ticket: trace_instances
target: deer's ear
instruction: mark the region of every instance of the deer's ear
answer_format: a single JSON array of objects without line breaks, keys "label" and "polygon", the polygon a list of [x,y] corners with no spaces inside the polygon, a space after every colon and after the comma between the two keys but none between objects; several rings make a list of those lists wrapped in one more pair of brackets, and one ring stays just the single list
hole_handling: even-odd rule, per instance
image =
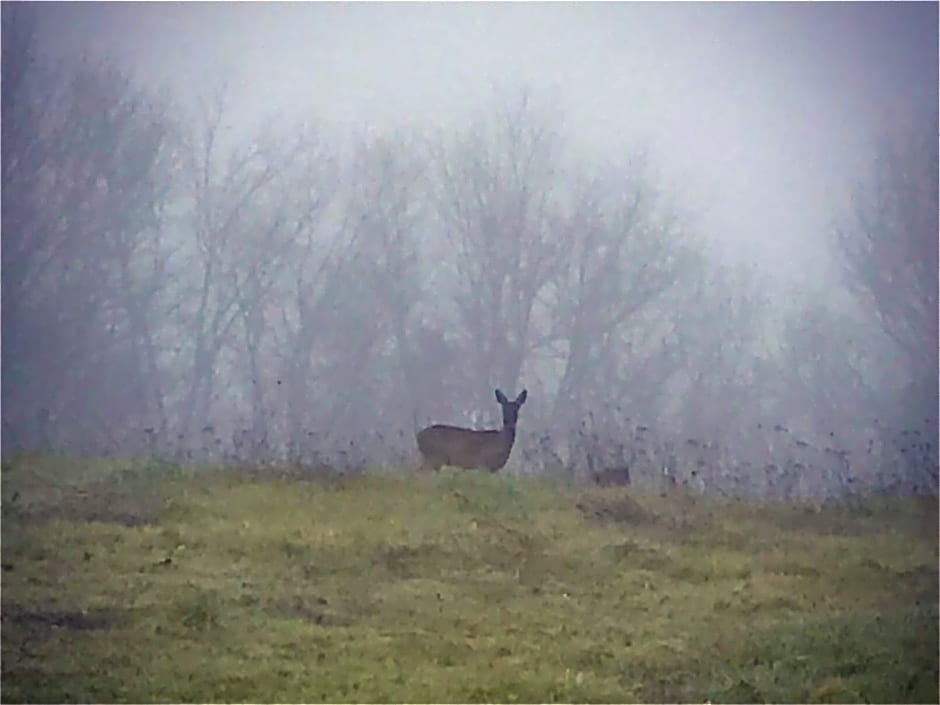
[{"label": "deer's ear", "polygon": [[522,405],[526,401],[527,395],[527,390],[523,389],[521,393],[518,396],[516,400],[516,405]]},{"label": "deer's ear", "polygon": [[509,403],[507,399],[503,393],[499,389],[495,389],[495,393],[497,401],[502,405]]}]

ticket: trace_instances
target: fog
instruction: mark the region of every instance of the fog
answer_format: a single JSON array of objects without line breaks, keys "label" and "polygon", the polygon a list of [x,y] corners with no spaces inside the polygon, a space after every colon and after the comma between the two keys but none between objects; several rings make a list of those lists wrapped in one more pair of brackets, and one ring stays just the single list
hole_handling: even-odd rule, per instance
[{"label": "fog", "polygon": [[555,3],[551,4],[273,3],[23,3],[3,9],[3,448],[170,457],[179,461],[274,462],[349,468],[414,464],[414,431],[431,421],[484,427],[500,420],[492,389],[530,390],[507,473],[562,473],[584,481],[608,471],[639,484],[683,483],[705,491],[816,497],[859,491],[935,491],[937,434],[937,7],[928,3]]},{"label": "fog", "polygon": [[110,52],[139,77],[168,86],[182,101],[196,99],[207,84],[226,78],[232,86],[232,124],[253,124],[268,117],[310,111],[341,126],[383,128],[395,125],[454,127],[476,110],[486,110],[492,86],[527,86],[563,107],[568,137],[586,149],[609,155],[644,139],[691,207],[700,211],[703,229],[730,256],[757,263],[788,278],[822,274],[820,263],[828,255],[818,236],[833,218],[828,204],[845,197],[850,175],[864,167],[864,154],[878,130],[913,111],[935,108],[936,29],[927,8],[878,4],[758,4],[744,5],[667,3],[439,4],[230,3],[201,6],[185,4],[68,4],[42,6],[49,42],[60,50]]}]

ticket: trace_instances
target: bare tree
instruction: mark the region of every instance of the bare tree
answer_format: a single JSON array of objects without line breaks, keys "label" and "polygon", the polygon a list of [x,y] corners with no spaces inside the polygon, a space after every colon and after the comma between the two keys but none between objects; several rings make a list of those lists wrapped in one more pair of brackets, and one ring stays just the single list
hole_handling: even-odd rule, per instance
[{"label": "bare tree", "polygon": [[255,431],[263,435],[262,383],[258,355],[266,320],[265,301],[288,257],[291,236],[304,227],[303,217],[289,211],[291,192],[285,191],[283,172],[293,168],[292,161],[306,146],[303,140],[281,141],[272,130],[263,129],[246,145],[225,145],[226,95],[222,85],[204,105],[203,114],[188,142],[189,197],[182,205],[181,227],[186,235],[183,249],[189,269],[183,276],[184,285],[178,292],[181,309],[177,321],[179,338],[190,343],[180,350],[188,361],[179,368],[186,371],[180,406],[179,434],[187,436],[209,421],[223,352],[230,347],[237,361],[245,350],[249,379],[247,391]]},{"label": "bare tree", "polygon": [[673,315],[674,327],[669,339],[680,373],[667,388],[671,398],[683,400],[678,406],[671,404],[672,421],[683,437],[721,441],[740,440],[760,417],[765,387],[757,372],[758,358],[769,356],[761,326],[767,322],[770,303],[753,271],[745,267],[706,262],[685,281],[684,300]]},{"label": "bare tree", "polygon": [[773,392],[778,404],[778,418],[788,418],[795,425],[802,417],[808,430],[823,434],[836,430],[859,428],[879,415],[884,401],[878,397],[896,381],[899,368],[881,334],[848,311],[838,308],[819,293],[812,297],[807,292],[784,315],[780,349],[780,386]]},{"label": "bare tree", "polygon": [[10,16],[4,6],[3,179],[4,408],[12,427],[25,427],[38,415],[57,428],[55,441],[85,447],[116,442],[134,425],[146,425],[162,418],[163,392],[153,370],[158,360],[148,322],[158,303],[159,279],[166,263],[162,250],[152,245],[159,233],[175,167],[174,129],[164,102],[134,87],[127,75],[108,62],[55,63],[34,55],[28,13]]},{"label": "bare tree", "polygon": [[[664,297],[695,264],[694,250],[676,211],[657,190],[642,154],[638,154],[625,167],[604,169],[577,189],[573,209],[559,222],[556,236],[564,243],[565,263],[545,293],[551,324],[545,339],[561,353],[564,362],[556,396],[555,419],[571,424],[593,407],[640,401],[647,387],[659,395],[659,385],[672,370],[659,352],[668,302]],[[654,357],[662,376],[649,370],[639,377],[631,371]]]},{"label": "bare tree", "polygon": [[[375,339],[374,353],[380,357],[379,383],[370,394],[374,401],[396,411],[382,425],[395,430],[411,426],[420,395],[428,393],[413,332],[416,308],[423,295],[421,274],[420,239],[426,219],[426,164],[423,152],[408,135],[401,133],[392,137],[364,138],[354,158],[346,207],[357,232],[354,275],[368,286],[366,301],[369,310],[360,320],[373,322],[366,332]],[[368,423],[374,427],[379,419],[369,419]],[[402,409],[411,411],[402,417]]]},{"label": "bare tree", "polygon": [[851,213],[845,215],[835,231],[835,241],[846,283],[907,358],[911,377],[909,403],[918,417],[928,413],[935,417],[937,408],[938,302],[938,235],[937,231],[938,191],[937,113],[918,124],[882,137],[877,146],[872,172],[867,181],[857,188]]},{"label": "bare tree", "polygon": [[562,251],[553,228],[557,220],[554,202],[564,167],[558,116],[534,105],[527,92],[498,100],[490,118],[477,120],[471,128],[449,143],[440,145],[435,154],[436,182],[435,203],[455,272],[455,295],[464,361],[473,372],[472,407],[487,408],[492,386],[516,387],[533,339],[533,314],[538,294],[555,273]]},{"label": "bare tree", "polygon": [[278,404],[286,410],[286,441],[294,458],[298,460],[317,438],[327,433],[332,411],[340,401],[324,383],[337,361],[353,357],[352,351],[344,347],[340,336],[344,326],[338,307],[344,299],[356,234],[351,225],[351,217],[341,204],[343,170],[334,151],[324,140],[322,134],[298,155],[289,171],[289,183],[284,186],[292,196],[294,233],[290,239],[285,271],[276,290],[278,320],[273,341],[279,351],[272,360],[279,371]]}]

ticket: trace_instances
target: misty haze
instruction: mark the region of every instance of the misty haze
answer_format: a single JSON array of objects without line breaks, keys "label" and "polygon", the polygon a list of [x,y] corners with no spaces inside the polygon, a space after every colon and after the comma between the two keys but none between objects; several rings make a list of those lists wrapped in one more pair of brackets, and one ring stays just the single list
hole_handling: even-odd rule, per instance
[{"label": "misty haze", "polygon": [[[49,3],[2,4],[2,436],[4,523],[39,517],[39,477],[77,484],[91,466],[157,483],[185,472],[292,481],[375,477],[472,487],[558,486],[560,491],[619,492],[825,507],[876,498],[935,502],[938,486],[938,12],[936,3]],[[609,698],[682,698],[696,693],[614,689]],[[109,521],[119,504],[111,494],[90,521]],[[151,525],[132,505],[118,523]],[[740,701],[773,697],[760,689],[727,695]],[[70,517],[66,498],[42,516]],[[459,692],[467,699],[507,698],[506,694]]]},{"label": "misty haze", "polygon": [[3,447],[128,455],[150,452],[185,460],[319,463],[349,467],[413,465],[415,431],[433,421],[482,428],[498,421],[493,388],[532,391],[508,472],[590,474],[612,464],[628,466],[634,482],[695,482],[703,491],[832,495],[858,487],[936,488],[937,330],[936,8],[923,5],[558,5],[114,4],[52,3],[4,8]]}]

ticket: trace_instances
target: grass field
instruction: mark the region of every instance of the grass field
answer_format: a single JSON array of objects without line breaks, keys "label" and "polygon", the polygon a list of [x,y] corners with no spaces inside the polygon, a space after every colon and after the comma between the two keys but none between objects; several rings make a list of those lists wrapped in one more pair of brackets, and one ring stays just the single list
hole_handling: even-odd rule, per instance
[{"label": "grass field", "polygon": [[938,702],[938,532],[936,500],[876,500],[829,508],[723,501],[684,494],[644,495],[627,488],[563,488],[529,479],[445,471],[435,476],[399,477],[379,474],[326,481],[230,470],[184,471],[156,464],[81,461],[50,457],[17,459],[2,466],[2,701],[7,702],[237,702],[477,702],[669,702]]}]

